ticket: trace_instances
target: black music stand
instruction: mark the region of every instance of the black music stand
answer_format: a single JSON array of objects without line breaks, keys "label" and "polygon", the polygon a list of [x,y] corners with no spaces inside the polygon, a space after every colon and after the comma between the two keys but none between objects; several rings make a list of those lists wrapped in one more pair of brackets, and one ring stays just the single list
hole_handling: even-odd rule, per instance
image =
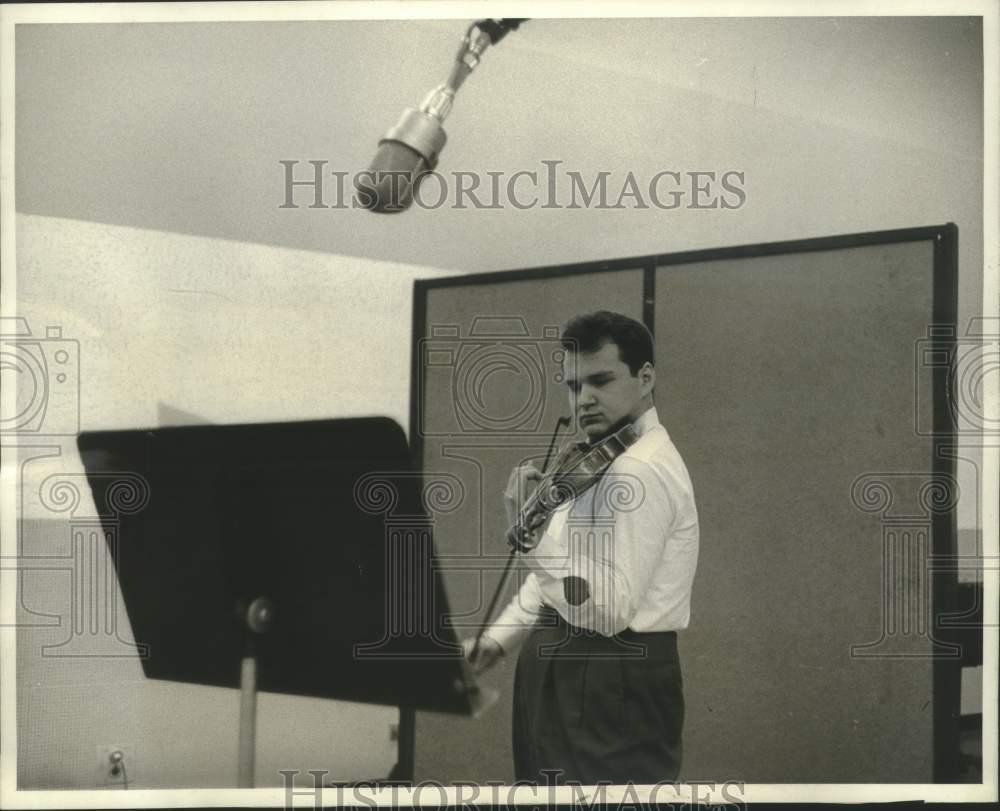
[{"label": "black music stand", "polygon": [[[146,677],[241,689],[239,786],[253,786],[256,690],[399,706],[404,720],[395,777],[412,780],[412,714],[415,708],[473,715],[491,700],[477,686],[447,619],[447,603],[433,558],[431,517],[424,502],[429,486],[411,467],[410,452],[400,426],[385,417],[251,425],[202,425],[144,430],[85,432],[77,442],[103,524],[114,524],[117,549],[111,550],[135,640],[149,646],[142,663]],[[447,510],[447,490],[437,483],[432,501]],[[145,491],[123,495],[123,486]]]}]

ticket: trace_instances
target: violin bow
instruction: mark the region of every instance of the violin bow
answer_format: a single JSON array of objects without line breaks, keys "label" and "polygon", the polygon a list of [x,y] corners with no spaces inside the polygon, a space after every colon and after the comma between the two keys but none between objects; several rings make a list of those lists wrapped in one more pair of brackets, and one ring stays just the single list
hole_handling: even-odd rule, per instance
[{"label": "violin bow", "polygon": [[[475,638],[470,658],[475,660],[479,647],[480,640],[488,625],[499,598],[505,587],[517,550],[513,547],[509,553],[508,558],[499,583],[493,594],[482,623]],[[559,417],[554,432],[553,432],[541,472],[543,476],[548,467],[559,431],[563,427],[568,427],[571,423],[571,417]]]}]

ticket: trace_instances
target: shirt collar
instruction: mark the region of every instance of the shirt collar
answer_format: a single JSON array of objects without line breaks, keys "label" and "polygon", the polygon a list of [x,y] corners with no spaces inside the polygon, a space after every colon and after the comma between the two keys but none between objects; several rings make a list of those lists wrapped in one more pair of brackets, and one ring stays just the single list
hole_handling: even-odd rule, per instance
[{"label": "shirt collar", "polygon": [[640,417],[635,420],[633,427],[637,435],[641,436],[660,424],[656,410],[654,406],[645,411]]}]

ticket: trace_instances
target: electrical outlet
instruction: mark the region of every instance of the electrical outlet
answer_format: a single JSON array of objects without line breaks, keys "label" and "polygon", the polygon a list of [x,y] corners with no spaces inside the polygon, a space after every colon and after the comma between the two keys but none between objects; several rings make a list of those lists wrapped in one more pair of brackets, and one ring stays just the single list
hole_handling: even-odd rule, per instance
[{"label": "electrical outlet", "polygon": [[136,782],[138,762],[134,745],[116,744],[103,744],[96,747],[95,785],[100,788],[127,788]]}]

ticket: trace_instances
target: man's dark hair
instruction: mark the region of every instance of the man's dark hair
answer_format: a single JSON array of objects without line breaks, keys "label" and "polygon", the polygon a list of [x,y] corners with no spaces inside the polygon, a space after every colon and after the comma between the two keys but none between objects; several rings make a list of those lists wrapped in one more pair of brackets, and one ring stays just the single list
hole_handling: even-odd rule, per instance
[{"label": "man's dark hair", "polygon": [[654,359],[652,335],[644,324],[619,313],[603,310],[574,316],[566,325],[561,336],[561,344],[566,350],[588,353],[597,351],[607,343],[614,343],[619,348],[619,357],[629,368],[631,374],[635,376],[641,367],[647,362],[652,364]]}]

